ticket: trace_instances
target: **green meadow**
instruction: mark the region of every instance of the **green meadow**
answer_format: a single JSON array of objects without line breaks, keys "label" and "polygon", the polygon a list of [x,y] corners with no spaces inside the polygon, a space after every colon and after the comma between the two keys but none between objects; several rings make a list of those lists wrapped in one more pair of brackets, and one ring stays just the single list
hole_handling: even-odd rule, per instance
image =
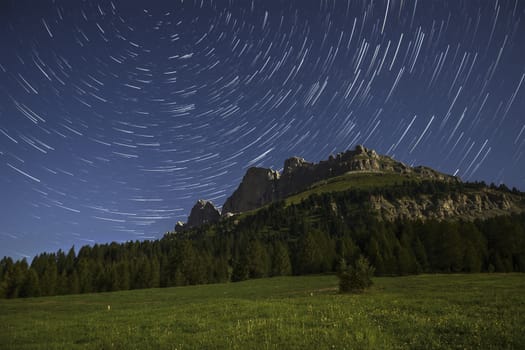
[{"label": "green meadow", "polygon": [[374,278],[374,287],[362,294],[339,294],[337,290],[337,278],[331,275],[270,278],[223,284],[23,299],[0,300],[0,349],[306,349],[512,349],[525,348],[525,274],[469,274],[465,275],[428,275]]}]

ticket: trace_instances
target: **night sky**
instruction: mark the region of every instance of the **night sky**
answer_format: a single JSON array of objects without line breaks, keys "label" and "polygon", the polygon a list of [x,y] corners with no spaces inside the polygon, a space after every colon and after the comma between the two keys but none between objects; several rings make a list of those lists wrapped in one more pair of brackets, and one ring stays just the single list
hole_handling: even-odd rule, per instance
[{"label": "night sky", "polygon": [[159,238],[179,220],[185,220],[196,199],[209,199],[220,206],[235,189],[249,166],[262,166],[280,170],[285,159],[296,154],[314,162],[361,144],[411,165],[426,165],[470,181],[481,180],[525,188],[525,1],[454,0],[316,1],[305,0],[147,1],[0,0],[0,256],[30,257],[38,253],[97,243]]}]

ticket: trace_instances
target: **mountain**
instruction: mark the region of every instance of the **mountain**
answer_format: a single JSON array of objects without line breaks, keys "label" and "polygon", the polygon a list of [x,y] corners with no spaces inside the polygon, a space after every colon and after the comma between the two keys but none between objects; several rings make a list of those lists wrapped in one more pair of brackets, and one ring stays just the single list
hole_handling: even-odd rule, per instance
[{"label": "mountain", "polygon": [[187,224],[177,223],[176,232],[168,232],[159,240],[103,244],[81,247],[77,254],[72,247],[69,252],[43,253],[35,257],[30,265],[25,259],[16,262],[7,257],[0,260],[0,297],[8,298],[175,286],[233,281],[272,276],[335,273],[341,260],[352,263],[365,256],[375,268],[376,275],[399,275],[423,273],[484,272],[525,272],[525,193],[507,187],[467,182],[425,167],[411,167],[361,146],[315,164],[296,157],[286,160],[282,173],[270,169],[252,168],[248,170],[239,187],[225,203],[222,215],[210,201],[199,200],[192,209]]},{"label": "mountain", "polygon": [[[282,172],[266,168],[254,167],[248,169],[239,186],[225,202],[222,208],[222,216],[226,217],[255,210],[269,204],[284,200],[287,204],[298,203],[314,194],[348,191],[354,189],[370,189],[387,188],[407,182],[415,183],[430,182],[435,186],[448,186],[449,191],[440,191],[439,199],[433,191],[426,193],[417,193],[411,196],[403,195],[393,198],[380,193],[369,196],[366,200],[372,211],[385,220],[406,219],[416,220],[461,218],[470,220],[520,212],[524,210],[522,198],[511,191],[503,191],[493,186],[464,186],[461,180],[457,177],[445,174],[424,166],[411,167],[388,156],[380,155],[374,150],[358,145],[354,149],[338,154],[318,163],[311,163],[299,157],[293,157],[285,160]],[[204,224],[218,221],[218,209],[208,203],[206,215],[196,214],[203,205],[200,200],[192,210],[186,227],[197,227]],[[455,190],[451,191],[451,185]]]},{"label": "mountain", "polygon": [[395,174],[442,181],[453,182],[459,181],[458,178],[441,173],[426,167],[410,167],[387,156],[379,155],[374,151],[358,145],[355,149],[340,153],[316,164],[308,162],[299,157],[292,157],[285,161],[282,173],[269,169],[252,167],[248,170],[241,183],[231,196],[226,200],[222,208],[222,213],[238,213],[256,209],[269,203],[277,201],[306,190],[318,182],[345,174],[355,173]]}]

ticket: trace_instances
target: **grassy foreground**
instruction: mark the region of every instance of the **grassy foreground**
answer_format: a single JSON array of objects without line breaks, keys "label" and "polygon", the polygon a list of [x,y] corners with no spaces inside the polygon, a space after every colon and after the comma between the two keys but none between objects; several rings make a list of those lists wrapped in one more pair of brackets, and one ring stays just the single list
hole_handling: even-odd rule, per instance
[{"label": "grassy foreground", "polygon": [[428,275],[388,278],[376,278],[374,287],[362,295],[341,295],[336,292],[337,279],[333,276],[284,277],[225,284],[27,299],[0,300],[0,349],[201,349],[217,348],[248,349],[288,348],[335,349],[420,349],[443,348],[508,349],[525,347],[525,274],[477,274],[473,275]]}]

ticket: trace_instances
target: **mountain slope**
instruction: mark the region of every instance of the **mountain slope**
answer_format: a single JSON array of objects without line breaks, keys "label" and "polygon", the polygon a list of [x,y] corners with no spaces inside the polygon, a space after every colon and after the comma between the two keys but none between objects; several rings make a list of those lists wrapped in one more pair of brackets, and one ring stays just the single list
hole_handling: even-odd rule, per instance
[{"label": "mountain slope", "polygon": [[[312,195],[335,192],[343,192],[353,190],[362,190],[369,191],[370,195],[366,200],[372,210],[381,218],[387,220],[403,219],[414,220],[439,219],[460,219],[471,220],[518,213],[525,211],[524,197],[517,190],[511,191],[502,186],[502,188],[490,187],[480,183],[445,182],[426,180],[419,176],[388,173],[358,173],[354,172],[320,182],[313,185],[307,190],[286,198],[285,204],[296,204]],[[386,196],[379,190],[392,188],[407,187],[407,185],[416,187],[421,186],[421,191],[404,190],[394,195]]]},{"label": "mountain slope", "polygon": [[426,167],[410,167],[387,156],[379,155],[373,150],[368,149],[363,146],[356,146],[356,148],[334,156],[330,156],[328,160],[322,161],[316,164],[305,161],[303,158],[295,157],[290,158],[285,161],[282,174],[274,170],[262,168],[250,168],[247,172],[238,188],[225,202],[222,208],[223,214],[244,212],[258,208],[266,204],[277,201],[307,190],[318,183],[347,174],[369,173],[375,174],[397,175],[409,179],[429,179],[447,182],[458,182],[458,178],[438,172]]},{"label": "mountain slope", "polygon": [[[406,219],[413,220],[440,219],[465,219],[470,220],[524,212],[525,205],[518,190],[510,191],[504,186],[500,188],[472,184],[464,185],[458,177],[445,174],[424,166],[411,167],[390,157],[378,154],[373,150],[357,145],[355,149],[340,153],[316,164],[297,157],[290,158],[285,161],[282,173],[271,169],[255,167],[249,168],[238,187],[222,206],[222,218],[237,215],[246,216],[269,204],[284,200],[287,205],[297,204],[315,194],[361,190],[387,189],[409,183],[413,186],[426,182],[426,187],[432,187],[421,193],[414,193],[410,196],[402,193],[394,198],[388,198],[381,194],[371,195],[364,200],[371,210],[384,220]],[[207,213],[197,216],[193,213],[201,209],[203,200],[199,200],[193,209],[187,225],[178,222],[176,229],[180,231],[205,224],[217,222],[219,211],[209,201]],[[452,189],[454,193],[446,193]]]},{"label": "mountain slope", "polygon": [[[253,210],[221,217],[210,202],[199,201],[191,214],[190,224],[174,233],[167,233],[161,240],[83,246],[76,254],[73,247],[66,255],[64,251],[36,256],[29,267],[25,260],[14,262],[10,258],[0,260],[0,298],[79,293],[245,280],[246,279],[291,274],[329,273],[337,270],[338,263],[343,258],[350,263],[365,255],[375,267],[377,275],[403,275],[423,272],[525,271],[525,193],[484,183],[465,183],[427,168],[410,168],[387,157],[375,156],[372,151],[365,150],[366,155],[354,153],[341,169],[353,164],[374,164],[371,169],[362,168],[312,182],[314,176],[300,186],[313,182],[301,191]],[[285,182],[277,182],[275,174],[279,174],[279,178],[293,177],[309,168],[315,176],[317,165],[287,169],[281,177],[279,173],[273,173],[272,187],[278,190]],[[260,205],[273,197],[259,196],[266,191],[253,192]],[[250,181],[243,182],[248,192]]]}]

